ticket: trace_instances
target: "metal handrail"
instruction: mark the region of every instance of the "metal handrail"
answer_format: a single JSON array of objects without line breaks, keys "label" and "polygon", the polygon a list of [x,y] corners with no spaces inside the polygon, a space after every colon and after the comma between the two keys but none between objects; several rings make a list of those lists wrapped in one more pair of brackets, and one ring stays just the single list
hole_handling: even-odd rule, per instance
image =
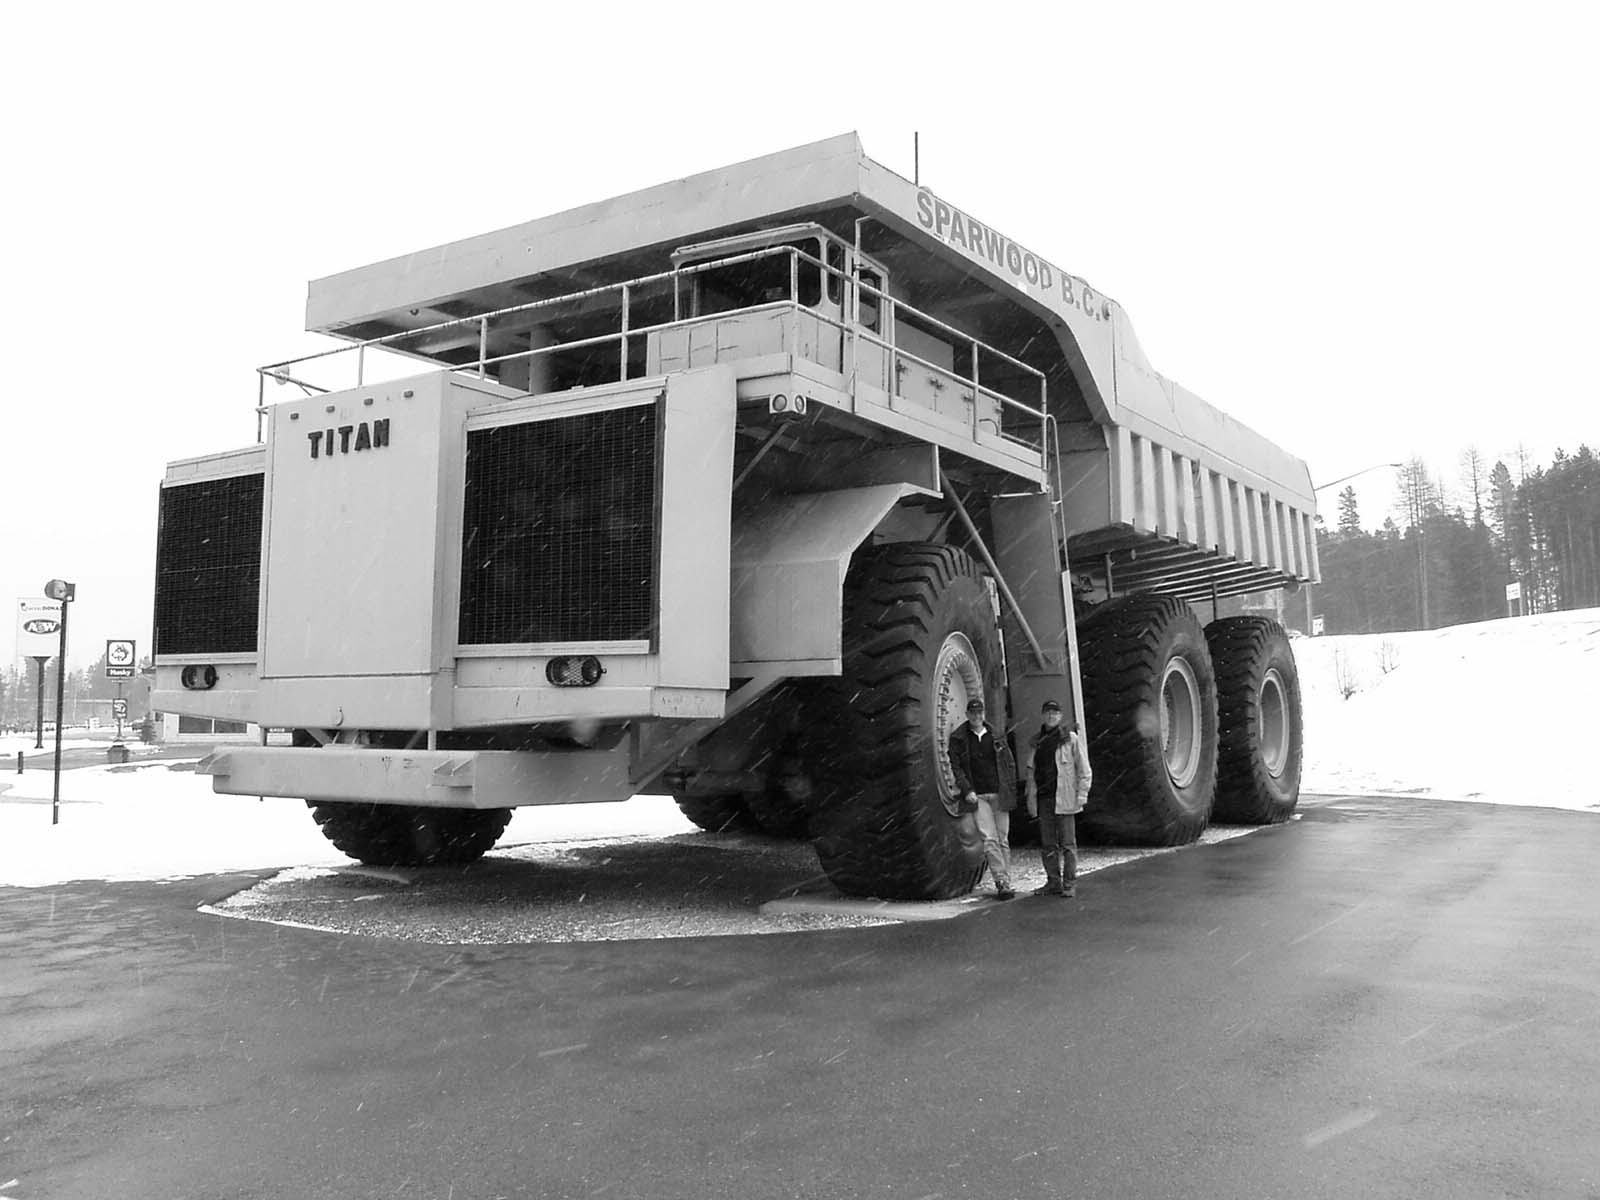
[{"label": "metal handrail", "polygon": [[1045,418],[1046,440],[1045,449],[1048,486],[1051,494],[1051,514],[1054,532],[1058,542],[1062,565],[1066,567],[1066,547],[1069,535],[1066,523],[1064,483],[1061,473],[1061,460],[1059,424],[1053,416],[1047,413]]},{"label": "metal handrail", "polygon": [[[910,362],[947,377],[962,385],[971,386],[974,390],[973,396],[963,397],[973,404],[973,434],[977,437],[979,419],[977,415],[976,395],[984,395],[999,401],[1002,405],[1017,409],[1033,417],[1041,417],[1041,411],[1005,394],[984,386],[948,368],[938,365],[907,350],[901,349],[869,332],[863,331],[862,339],[887,350],[898,359]],[[1025,445],[1029,444],[1006,433],[1003,428],[996,431],[999,436]]]},{"label": "metal handrail", "polygon": [[[610,292],[676,279],[714,269],[781,254],[797,254],[821,266],[826,264],[795,247],[778,246],[636,278],[618,283],[599,285],[586,289],[436,323],[373,338],[349,342],[343,345],[259,367],[257,372],[268,372],[369,347],[387,348],[387,343],[406,340],[460,326],[478,325],[499,318],[540,308],[572,303]],[[454,370],[459,368],[447,365],[444,369]]]},{"label": "metal handrail", "polygon": [[973,338],[970,334],[951,326],[939,319],[895,298],[878,288],[858,282],[857,286],[887,302],[896,312],[903,310],[968,344],[980,345],[983,350],[1005,361],[1042,381],[1045,377],[1043,372],[997,348]]},{"label": "metal handrail", "polygon": [[[1047,454],[1048,420],[1045,373],[860,279],[859,273],[840,269],[798,247],[778,245],[564,294],[357,341],[258,367],[258,442],[265,411],[265,380],[269,377],[321,395],[333,390],[297,377],[288,369],[353,352],[357,355],[357,387],[363,384],[367,349],[374,348],[430,363],[447,372],[474,371],[483,378],[488,366],[556,352],[618,342],[622,379],[627,379],[627,340],[664,330],[702,323],[713,316],[677,317],[682,278],[779,255],[790,257],[789,298],[714,314],[715,319],[730,315],[802,308],[824,323],[883,348],[894,358],[908,360],[972,388],[974,440],[979,436],[977,396],[984,395],[1041,420],[1040,453]],[[929,361],[861,326],[802,305],[798,298],[799,264],[802,259],[840,281],[840,288],[853,287],[858,295],[874,295],[892,333],[898,316],[904,313],[972,347],[972,378]],[[615,291],[622,299],[621,329],[614,332],[496,356],[487,354],[489,322],[506,317],[579,302]],[[477,326],[479,348],[477,358],[464,364],[448,364],[397,344],[447,330]],[[980,383],[979,353],[988,353],[1039,380],[1040,394],[1037,408]],[[675,319],[646,326],[633,326],[629,319],[629,304],[633,290],[671,281]],[[1031,446],[1000,429],[1002,438]]]}]

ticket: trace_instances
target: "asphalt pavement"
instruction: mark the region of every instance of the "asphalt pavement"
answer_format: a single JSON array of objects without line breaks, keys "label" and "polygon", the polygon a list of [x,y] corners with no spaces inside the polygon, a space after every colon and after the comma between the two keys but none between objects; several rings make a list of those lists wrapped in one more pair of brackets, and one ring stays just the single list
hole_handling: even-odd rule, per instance
[{"label": "asphalt pavement", "polygon": [[1077,903],[1043,897],[980,905],[959,919],[748,937],[454,946],[246,922],[200,912],[262,876],[0,890],[0,1198],[485,1197],[989,1197],[1600,1197],[1600,896],[1595,887],[1600,821],[1588,814],[1412,800],[1344,800],[1307,806],[1295,824],[1106,869],[1084,879]]}]

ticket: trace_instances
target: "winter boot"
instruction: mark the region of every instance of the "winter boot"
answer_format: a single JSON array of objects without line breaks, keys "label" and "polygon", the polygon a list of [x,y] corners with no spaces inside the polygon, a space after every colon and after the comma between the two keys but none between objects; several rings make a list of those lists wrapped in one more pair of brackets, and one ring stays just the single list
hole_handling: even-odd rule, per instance
[{"label": "winter boot", "polygon": [[1069,848],[1063,851],[1063,879],[1060,894],[1067,898],[1076,898],[1075,881],[1077,874],[1077,854],[1075,849]]},{"label": "winter boot", "polygon": [[1034,894],[1059,894],[1062,886],[1062,867],[1059,852],[1055,847],[1041,849],[1041,859],[1046,877],[1046,883],[1035,890]]}]

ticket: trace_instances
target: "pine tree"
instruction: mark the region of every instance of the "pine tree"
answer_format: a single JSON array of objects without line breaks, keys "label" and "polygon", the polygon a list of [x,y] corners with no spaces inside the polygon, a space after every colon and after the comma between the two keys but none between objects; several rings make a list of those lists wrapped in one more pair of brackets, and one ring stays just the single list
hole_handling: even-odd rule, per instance
[{"label": "pine tree", "polygon": [[1414,456],[1403,464],[1398,473],[1396,507],[1402,516],[1406,529],[1420,527],[1425,517],[1438,512],[1443,508],[1442,497],[1439,488],[1422,459]]},{"label": "pine tree", "polygon": [[1511,510],[1514,500],[1514,487],[1509,470],[1503,460],[1497,460],[1489,474],[1491,526],[1502,547],[1506,547]]},{"label": "pine tree", "polygon": [[1461,458],[1463,479],[1472,500],[1472,522],[1474,526],[1480,526],[1484,524],[1483,494],[1486,481],[1483,458],[1476,446],[1469,446],[1463,453]]},{"label": "pine tree", "polygon": [[1600,581],[1597,577],[1597,550],[1600,546],[1600,461],[1585,444],[1572,456],[1558,449],[1549,469],[1535,469],[1517,492],[1518,507],[1525,513],[1529,572],[1538,604],[1544,609],[1570,609],[1600,602]]},{"label": "pine tree", "polygon": [[1338,503],[1339,513],[1337,527],[1339,535],[1347,537],[1358,535],[1362,532],[1355,489],[1352,485],[1347,487],[1338,494]]}]

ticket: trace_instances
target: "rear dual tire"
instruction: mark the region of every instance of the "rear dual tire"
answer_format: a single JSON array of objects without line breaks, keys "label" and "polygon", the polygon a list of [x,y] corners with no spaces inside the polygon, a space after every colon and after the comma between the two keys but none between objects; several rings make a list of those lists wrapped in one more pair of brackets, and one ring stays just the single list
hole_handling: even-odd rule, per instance
[{"label": "rear dual tire", "polygon": [[706,795],[691,795],[675,791],[674,800],[682,815],[703,831],[715,833],[758,832],[760,828],[737,793]]},{"label": "rear dual tire", "polygon": [[696,795],[674,792],[674,800],[682,814],[700,829],[715,833],[753,833],[783,840],[805,838],[807,831],[807,814],[804,808],[787,795],[778,784],[773,784],[766,793]]},{"label": "rear dual tire", "polygon": [[1288,635],[1278,622],[1262,617],[1242,616],[1214,620],[1206,629],[1207,642],[1216,665],[1219,719],[1217,796],[1213,812],[1215,821],[1242,824],[1269,824],[1287,821],[1297,805],[1303,754],[1303,724],[1297,669]]},{"label": "rear dual tire", "polygon": [[1211,655],[1202,628],[1187,603],[1172,597],[1140,592],[1099,606],[1078,625],[1085,726],[1093,776],[1091,795],[1076,824],[1082,841],[1132,846],[1175,846],[1195,841],[1210,821],[1217,777],[1218,703]]}]

